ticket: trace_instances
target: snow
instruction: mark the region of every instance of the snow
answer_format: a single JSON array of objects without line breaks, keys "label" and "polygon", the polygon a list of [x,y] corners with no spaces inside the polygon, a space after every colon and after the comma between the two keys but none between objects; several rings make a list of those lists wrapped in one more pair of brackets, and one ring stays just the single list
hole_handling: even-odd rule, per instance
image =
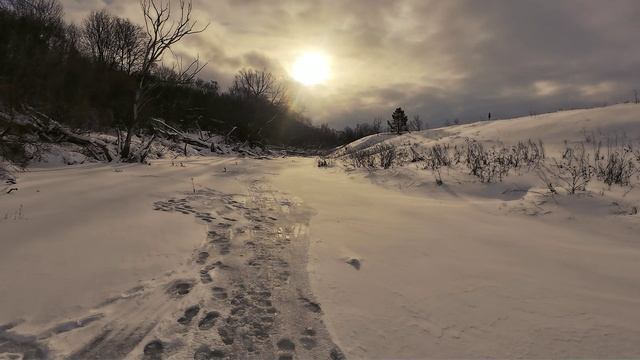
[{"label": "snow", "polygon": [[[124,166],[88,165],[49,169],[35,169],[20,175],[18,182],[20,189],[0,201],[0,214],[6,214],[0,222],[0,310],[0,355],[12,358],[26,352],[42,352],[53,358],[141,358],[158,340],[177,358],[194,358],[194,353],[224,350],[231,358],[246,357],[246,348],[225,346],[221,328],[238,343],[245,328],[253,327],[261,331],[249,340],[253,351],[270,358],[290,349],[286,346],[279,350],[271,344],[298,341],[296,353],[305,358],[327,358],[331,352],[338,353],[322,323],[318,307],[310,291],[305,270],[308,239],[305,229],[311,213],[262,182],[266,165],[272,162],[227,157],[169,161],[153,161],[150,166],[137,164]],[[182,322],[186,309],[198,305],[199,312]],[[239,322],[235,312],[247,313]],[[210,345],[213,350],[203,350],[202,344]],[[252,317],[259,309],[261,317]]]},{"label": "snow", "polygon": [[[94,165],[60,168],[33,169],[19,176],[18,189],[13,195],[0,197],[0,294],[0,324],[20,319],[41,322],[68,315],[79,308],[92,306],[109,297],[139,285],[139,281],[148,279],[177,267],[205,237],[205,228],[189,219],[153,211],[152,202],[192,188],[191,178],[206,178],[207,169],[192,166],[176,167],[166,161],[156,163],[152,166],[138,165]],[[223,164],[232,160],[220,159],[210,165]]]},{"label": "snow", "polygon": [[[639,356],[640,320],[639,304],[640,234],[640,193],[637,188],[608,187],[594,180],[586,194],[548,197],[543,183],[535,174],[524,171],[496,184],[481,184],[463,171],[443,170],[444,186],[437,186],[431,173],[411,164],[387,170],[309,169],[314,165],[306,160],[291,161],[273,181],[302,199],[319,213],[311,221],[312,242],[309,267],[313,289],[325,311],[327,326],[348,358],[623,358]],[[382,143],[423,148],[439,143],[460,143],[467,137],[491,144],[512,144],[524,139],[542,140],[549,155],[556,156],[565,142],[616,139],[635,144],[640,138],[640,105],[626,104],[614,106],[455,126],[396,136],[374,135],[347,146],[358,151]],[[357,258],[362,265],[358,271],[345,262]]]},{"label": "snow", "polygon": [[[325,312],[328,327],[348,358],[514,358],[636,357],[640,355],[636,340],[640,334],[639,294],[640,246],[637,235],[640,228],[639,217],[592,216],[587,213],[552,219],[510,214],[500,210],[501,199],[481,200],[461,194],[441,194],[436,198],[398,192],[371,184],[367,179],[335,170],[309,170],[310,162],[297,160],[280,173],[274,183],[303,199],[319,213],[311,221],[312,242],[309,267],[313,289]],[[355,271],[344,260],[358,258],[363,266]]]},{"label": "snow", "polygon": [[[253,271],[276,271],[268,261],[256,268],[245,265],[253,255],[245,247],[292,239],[291,245],[268,249],[268,259],[288,259],[290,280],[270,289],[282,326],[273,328],[269,339],[274,345],[286,336],[294,341],[297,357],[328,358],[329,344],[306,353],[295,334],[311,326],[321,339],[325,331],[350,359],[431,358],[638,358],[640,353],[637,341],[640,337],[640,216],[632,210],[640,206],[640,193],[637,188],[607,187],[595,181],[584,194],[550,196],[536,174],[524,170],[510,175],[502,182],[483,185],[463,171],[443,170],[444,185],[437,186],[431,173],[412,163],[386,170],[355,170],[343,167],[317,168],[315,158],[290,157],[267,160],[210,157],[154,161],[150,165],[110,165],[90,164],[34,169],[18,174],[18,191],[0,196],[0,324],[25,320],[10,331],[16,334],[37,334],[54,354],[67,355],[91,342],[107,328],[126,335],[133,329],[150,329],[141,335],[134,331],[130,357],[140,357],[148,341],[161,338],[167,344],[182,344],[173,357],[193,357],[192,349],[203,343],[227,349],[216,333],[178,328],[175,320],[193,303],[228,314],[229,304],[212,300],[209,286],[192,280],[193,290],[184,300],[165,300],[164,283],[192,278],[200,269],[192,264],[212,227],[188,215],[154,210],[153,205],[197,191],[191,201],[232,219],[231,254],[218,257],[233,265],[234,278],[217,269],[213,271],[212,286],[233,288]],[[582,141],[587,135],[605,139],[617,136],[631,142],[640,140],[640,105],[623,105],[448,127],[397,136],[387,134],[361,139],[350,147],[362,149],[384,143],[422,147],[444,142],[461,142],[468,136],[492,144],[541,139],[553,157],[565,141]],[[111,298],[138,292],[144,294],[121,304],[99,305]],[[307,293],[304,270],[305,258],[313,297]],[[308,259],[301,253],[309,241]]]}]

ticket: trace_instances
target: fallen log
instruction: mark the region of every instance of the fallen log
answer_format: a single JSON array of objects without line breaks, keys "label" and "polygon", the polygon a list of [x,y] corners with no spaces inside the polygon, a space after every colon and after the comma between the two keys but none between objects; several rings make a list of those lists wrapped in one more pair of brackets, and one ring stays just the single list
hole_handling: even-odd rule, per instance
[{"label": "fallen log", "polygon": [[211,149],[213,145],[204,141],[194,138],[175,128],[163,121],[164,120],[154,118],[152,120],[156,126],[157,124],[156,130],[164,134],[177,140],[196,147],[201,148]]},{"label": "fallen log", "polygon": [[0,121],[11,127],[15,127],[20,129],[22,133],[33,133],[42,140],[49,143],[68,142],[87,147],[93,147],[99,150],[104,158],[100,158],[98,154],[91,149],[89,151],[93,156],[97,160],[101,161],[105,160],[109,162],[113,161],[113,156],[107,144],[99,139],[94,139],[86,136],[75,134],[56,121],[41,113],[27,107],[24,114],[19,114],[12,116],[4,112],[0,112]]}]

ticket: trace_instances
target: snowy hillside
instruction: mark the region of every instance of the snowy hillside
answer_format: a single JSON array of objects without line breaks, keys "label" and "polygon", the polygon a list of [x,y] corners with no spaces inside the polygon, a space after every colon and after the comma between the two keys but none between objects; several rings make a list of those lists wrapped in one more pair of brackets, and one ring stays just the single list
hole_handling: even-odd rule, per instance
[{"label": "snowy hillside", "polygon": [[[564,177],[563,162],[575,164],[578,159],[565,159],[568,148],[577,157],[578,151],[585,159],[585,167],[593,172],[587,180],[587,186],[599,191],[607,171],[613,171],[612,166],[619,166],[626,174],[630,182],[637,181],[640,164],[640,106],[633,104],[622,104],[608,107],[567,111],[512,119],[476,123],[405,133],[399,136],[386,133],[363,138],[336,151],[331,157],[350,169],[356,168],[367,169],[366,175],[377,182],[393,183],[406,189],[424,186],[430,188],[436,174],[447,185],[454,186],[459,183],[470,183],[483,182],[491,184],[490,189],[497,187],[509,188],[504,185],[514,181],[527,182],[529,187],[547,186],[540,178],[553,175]],[[473,168],[466,157],[470,151],[483,152],[477,161],[487,163],[480,171],[495,171],[494,179],[468,175],[479,171]],[[433,153],[435,145],[437,151],[444,151],[444,164],[433,164],[433,157],[443,155]],[[394,159],[387,164],[381,164],[383,155]],[[492,166],[491,160],[501,166],[497,169],[484,169]],[[532,159],[532,152],[539,152],[539,159]],[[388,171],[376,171],[386,167]]]},{"label": "snowy hillside", "polygon": [[583,141],[589,137],[601,139],[612,138],[624,138],[632,142],[640,142],[640,106],[633,104],[621,104],[612,106],[588,109],[583,109],[536,115],[504,120],[486,121],[406,133],[401,136],[386,134],[373,135],[354,142],[347,147],[359,150],[381,143],[423,145],[431,145],[435,143],[453,142],[465,138],[471,138],[483,141],[512,143],[526,139],[542,140],[546,145],[555,146],[561,146],[565,140],[570,142]]}]

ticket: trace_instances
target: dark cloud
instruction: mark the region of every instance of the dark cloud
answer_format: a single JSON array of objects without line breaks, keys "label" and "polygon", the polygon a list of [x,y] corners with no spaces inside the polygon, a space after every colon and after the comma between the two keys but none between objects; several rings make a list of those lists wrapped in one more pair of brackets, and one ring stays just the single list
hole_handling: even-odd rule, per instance
[{"label": "dark cloud", "polygon": [[251,68],[255,69],[268,71],[280,74],[284,73],[284,71],[281,67],[278,62],[270,58],[266,55],[262,53],[255,51],[251,51],[243,55],[243,63],[247,68]]},{"label": "dark cloud", "polygon": [[[489,111],[500,117],[622,101],[631,98],[633,88],[640,88],[640,47],[636,45],[640,27],[640,3],[636,0],[481,0],[409,0],[399,1],[377,0],[326,1],[304,0],[287,1],[265,0],[196,0],[194,4],[199,20],[212,22],[208,31],[181,44],[180,53],[199,56],[210,64],[203,75],[213,77],[225,87],[239,69],[249,67],[270,69],[285,77],[295,56],[306,50],[323,50],[332,58],[333,77],[327,84],[310,89],[293,86],[290,92],[297,108],[303,109],[315,120],[339,125],[368,120],[376,116],[389,116],[396,106],[405,106],[410,114],[418,114],[436,124],[457,118],[468,121],[484,118]],[[115,13],[137,19],[137,7],[128,0],[63,0],[71,18],[77,20],[92,9],[106,7]]]}]

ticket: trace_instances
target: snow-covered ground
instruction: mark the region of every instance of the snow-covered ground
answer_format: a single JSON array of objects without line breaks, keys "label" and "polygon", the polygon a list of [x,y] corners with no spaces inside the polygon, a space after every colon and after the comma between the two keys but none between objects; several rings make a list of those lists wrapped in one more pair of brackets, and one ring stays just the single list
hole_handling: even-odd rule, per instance
[{"label": "snow-covered ground", "polygon": [[162,354],[176,358],[214,358],[222,352],[231,358],[253,356],[270,358],[295,352],[305,358],[325,358],[339,355],[322,323],[319,306],[310,292],[305,269],[308,243],[308,209],[268,186],[261,161],[227,157],[152,161],[151,165],[88,165],[60,168],[33,169],[18,176],[18,190],[0,197],[0,356],[23,355],[27,358],[156,358]]},{"label": "snow-covered ground", "polygon": [[[593,178],[586,191],[570,196],[561,191],[552,197],[536,171],[514,171],[501,182],[483,185],[464,168],[442,169],[443,186],[436,185],[433,173],[416,162],[389,169],[324,169],[304,170],[299,166],[288,166],[276,180],[319,211],[311,225],[313,241],[310,266],[315,293],[327,312],[326,323],[347,355],[353,358],[471,358],[486,357],[509,358],[620,358],[640,356],[639,296],[640,244],[640,195],[638,175],[633,176],[632,187],[607,186]],[[383,143],[421,151],[435,144],[463,144],[467,137],[490,146],[542,139],[548,158],[559,158],[566,144],[585,143],[589,152],[595,142],[640,145],[640,105],[624,104],[609,107],[561,112],[499,121],[474,123],[395,136],[384,134],[364,138],[347,147],[352,151],[366,150]],[[356,258],[362,263],[359,271],[346,271],[345,259]]]},{"label": "snow-covered ground", "polygon": [[[0,198],[0,352],[47,354],[51,357],[95,358],[215,357],[220,351],[231,357],[283,358],[340,358],[341,351],[349,358],[640,358],[640,216],[632,210],[640,205],[640,191],[634,187],[608,187],[593,180],[586,193],[549,195],[539,177],[528,171],[514,172],[502,182],[484,185],[461,170],[443,170],[444,186],[435,185],[433,174],[413,163],[385,170],[348,169],[344,167],[316,168],[315,159],[294,157],[265,160],[208,157],[173,164],[168,160],[153,161],[151,165],[92,165],[36,170],[18,174],[17,190]],[[363,139],[349,148],[365,149],[382,142],[423,149],[436,143],[458,143],[468,136],[492,144],[539,138],[554,157],[565,142],[619,137],[630,143],[640,139],[640,105],[617,106],[466,125],[395,136],[381,135]]]},{"label": "snow-covered ground", "polygon": [[[186,260],[181,254],[190,254],[205,238],[205,227],[186,218],[152,210],[152,202],[192,189],[191,177],[199,178],[209,171],[203,167],[185,166],[172,166],[169,161],[157,163],[153,166],[123,165],[93,165],[59,168],[33,169],[19,176],[19,190],[13,194],[0,197],[0,231],[2,235],[0,260],[0,324],[19,319],[45,321],[70,314],[80,306],[94,305],[108,297],[138,285],[138,282],[172,270]],[[211,163],[212,169],[231,160],[220,159]]]},{"label": "snow-covered ground", "polygon": [[[349,175],[337,170],[310,169],[311,161],[295,160],[280,173],[275,183],[303,199],[319,213],[311,221],[312,246],[309,265],[314,293],[325,311],[327,326],[349,358],[570,358],[639,357],[637,340],[640,335],[640,274],[640,217],[608,214],[590,215],[590,207],[605,206],[594,199],[558,199],[560,204],[539,205],[554,213],[543,216],[529,216],[516,210],[521,199],[481,198],[453,192],[433,197],[402,193],[375,185],[357,175]],[[362,265],[358,271],[345,262],[354,258]],[[569,203],[575,211],[563,209]]]}]

